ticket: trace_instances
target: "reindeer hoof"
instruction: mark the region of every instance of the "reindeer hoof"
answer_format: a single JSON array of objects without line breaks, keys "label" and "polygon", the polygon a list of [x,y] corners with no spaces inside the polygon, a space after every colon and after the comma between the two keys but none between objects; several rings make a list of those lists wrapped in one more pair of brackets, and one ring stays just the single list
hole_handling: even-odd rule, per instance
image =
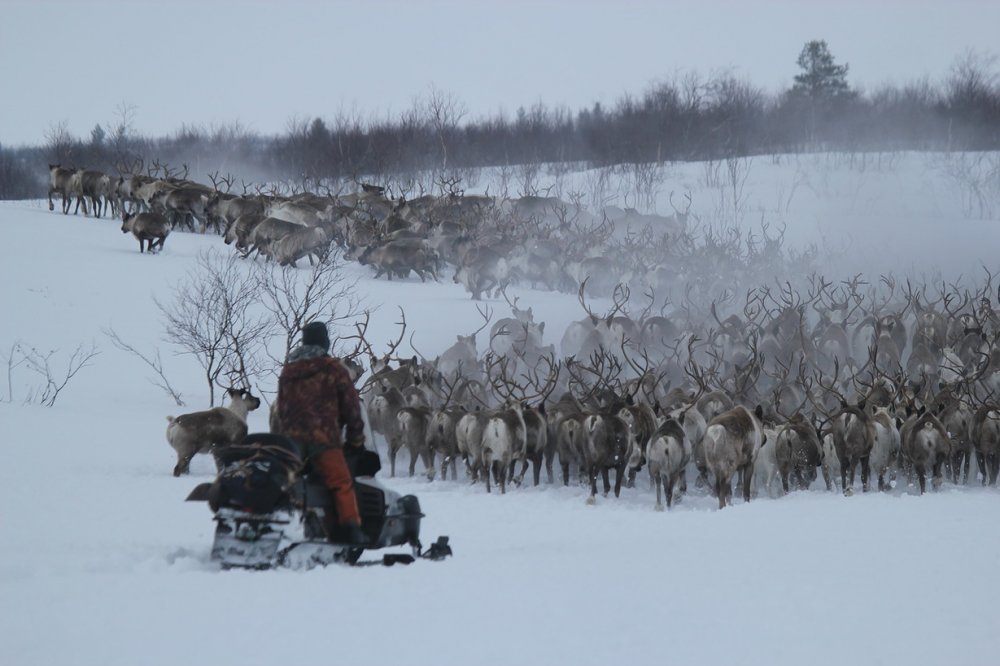
[{"label": "reindeer hoof", "polygon": [[592,506],[596,504],[596,498],[593,496],[589,496],[586,501],[586,505]]},{"label": "reindeer hoof", "polygon": [[843,493],[845,497],[849,497],[853,496],[854,492],[852,488],[845,488]]},{"label": "reindeer hoof", "polygon": [[656,505],[655,506],[655,511],[662,512],[665,510],[665,506],[662,504],[658,504]]}]

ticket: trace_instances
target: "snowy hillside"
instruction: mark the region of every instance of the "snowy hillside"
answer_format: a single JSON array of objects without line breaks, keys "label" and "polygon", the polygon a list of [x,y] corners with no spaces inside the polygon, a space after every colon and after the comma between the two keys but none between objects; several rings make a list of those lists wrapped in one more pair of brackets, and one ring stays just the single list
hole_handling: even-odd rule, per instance
[{"label": "snowy hillside", "polygon": [[[47,355],[57,376],[78,347],[99,352],[63,389],[53,407],[25,404],[41,378],[22,364],[0,379],[0,527],[0,663],[126,665],[320,663],[385,664],[646,664],[670,662],[697,664],[994,664],[1000,651],[999,490],[951,485],[920,497],[903,483],[890,492],[844,496],[820,488],[776,499],[763,496],[718,512],[716,500],[697,489],[667,513],[653,511],[654,497],[642,473],[635,487],[588,507],[584,487],[545,484],[487,496],[481,484],[384,477],[391,488],[420,497],[425,540],[449,534],[456,556],[442,563],[420,562],[409,567],[222,573],[208,558],[214,524],[206,505],[182,501],[193,486],[215,475],[210,457],[196,457],[190,477],[171,477],[175,456],[164,438],[165,416],[207,407],[208,397],[198,365],[163,342],[163,321],[154,299],[165,302],[203,250],[230,251],[217,236],[173,233],[160,256],[139,255],[136,241],[112,221],[49,213],[44,202],[0,203],[0,304],[0,351],[5,362],[16,342]],[[835,252],[834,271],[968,274],[994,259],[1000,240],[1000,208],[969,210],[968,191],[940,167],[940,156],[906,155],[860,167],[822,156],[760,158],[751,164],[735,206],[706,163],[669,167],[651,200],[660,213],[669,213],[668,192],[692,192],[693,211],[705,219],[754,226],[760,219],[787,224],[787,243]],[[393,339],[400,304],[420,351],[433,356],[481,325],[475,305],[449,274],[440,282],[372,280],[370,270],[351,263],[365,307],[376,307],[369,335],[378,342]],[[574,295],[518,289],[512,292],[546,324],[547,343],[582,313]],[[167,375],[188,405],[178,408],[136,357],[114,348],[103,331],[110,328],[146,354],[161,349]],[[547,183],[583,192],[595,177],[591,171]],[[623,206],[627,183],[593,197]],[[267,429],[266,409],[250,413],[250,431]],[[490,304],[505,316],[503,300]]]}]

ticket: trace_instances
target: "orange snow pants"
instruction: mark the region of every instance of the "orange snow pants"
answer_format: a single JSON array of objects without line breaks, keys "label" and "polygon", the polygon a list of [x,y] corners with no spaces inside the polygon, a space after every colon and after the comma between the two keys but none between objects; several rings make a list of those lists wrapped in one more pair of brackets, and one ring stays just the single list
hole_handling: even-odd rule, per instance
[{"label": "orange snow pants", "polygon": [[327,487],[331,492],[337,512],[339,524],[344,525],[354,524],[361,525],[361,519],[353,486],[352,476],[341,448],[328,448],[321,452],[315,461],[314,465]]}]

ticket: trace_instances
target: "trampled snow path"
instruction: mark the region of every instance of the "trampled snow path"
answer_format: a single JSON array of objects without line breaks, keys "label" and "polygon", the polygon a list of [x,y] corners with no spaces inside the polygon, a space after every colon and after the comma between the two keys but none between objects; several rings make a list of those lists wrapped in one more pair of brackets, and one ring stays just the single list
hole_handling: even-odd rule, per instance
[{"label": "trampled snow path", "polygon": [[[422,500],[426,541],[442,533],[451,536],[455,558],[409,567],[222,573],[207,559],[213,526],[206,506],[181,501],[196,483],[212,478],[211,461],[196,458],[190,478],[171,478],[174,457],[164,438],[165,416],[180,410],[146,379],[149,374],[136,359],[112,348],[100,331],[108,325],[146,351],[161,346],[172,378],[194,409],[207,399],[192,359],[170,356],[152,295],[163,299],[204,247],[226,250],[219,239],[175,233],[161,256],[142,256],[114,222],[59,216],[32,202],[0,204],[0,224],[5,240],[0,253],[0,350],[17,340],[57,351],[56,364],[79,344],[94,341],[103,352],[72,381],[53,409],[21,405],[31,375],[15,369],[13,402],[0,405],[0,664],[264,664],[292,662],[426,664],[607,663],[776,664],[994,664],[1000,651],[1000,532],[996,528],[1000,491],[952,486],[920,498],[899,488],[892,493],[842,496],[817,490],[775,500],[762,498],[718,512],[713,499],[694,492],[669,513],[657,513],[644,476],[618,500],[599,498],[596,506],[584,505],[585,489],[546,485],[487,496],[481,486],[416,479],[384,479],[388,485]],[[371,328],[376,341],[394,337],[395,302],[402,302],[421,350],[432,355],[478,325],[474,305],[456,285],[362,279],[361,286],[370,304],[382,303]],[[554,332],[581,314],[574,297],[525,291],[521,297]],[[251,414],[251,429],[266,428],[264,411]]]}]

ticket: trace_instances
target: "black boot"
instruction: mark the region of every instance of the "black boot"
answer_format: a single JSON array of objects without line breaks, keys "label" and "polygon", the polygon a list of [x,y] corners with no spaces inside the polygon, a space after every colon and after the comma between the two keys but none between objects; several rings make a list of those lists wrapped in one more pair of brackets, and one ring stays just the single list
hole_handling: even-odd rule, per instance
[{"label": "black boot", "polygon": [[337,525],[330,537],[330,542],[348,544],[355,546],[363,546],[369,543],[368,535],[361,531],[361,526],[356,524],[350,524],[346,525]]},{"label": "black boot", "polygon": [[345,538],[345,542],[354,545],[365,545],[369,543],[369,538],[362,530],[360,525],[356,524],[351,524],[347,525],[342,525],[341,528]]}]

